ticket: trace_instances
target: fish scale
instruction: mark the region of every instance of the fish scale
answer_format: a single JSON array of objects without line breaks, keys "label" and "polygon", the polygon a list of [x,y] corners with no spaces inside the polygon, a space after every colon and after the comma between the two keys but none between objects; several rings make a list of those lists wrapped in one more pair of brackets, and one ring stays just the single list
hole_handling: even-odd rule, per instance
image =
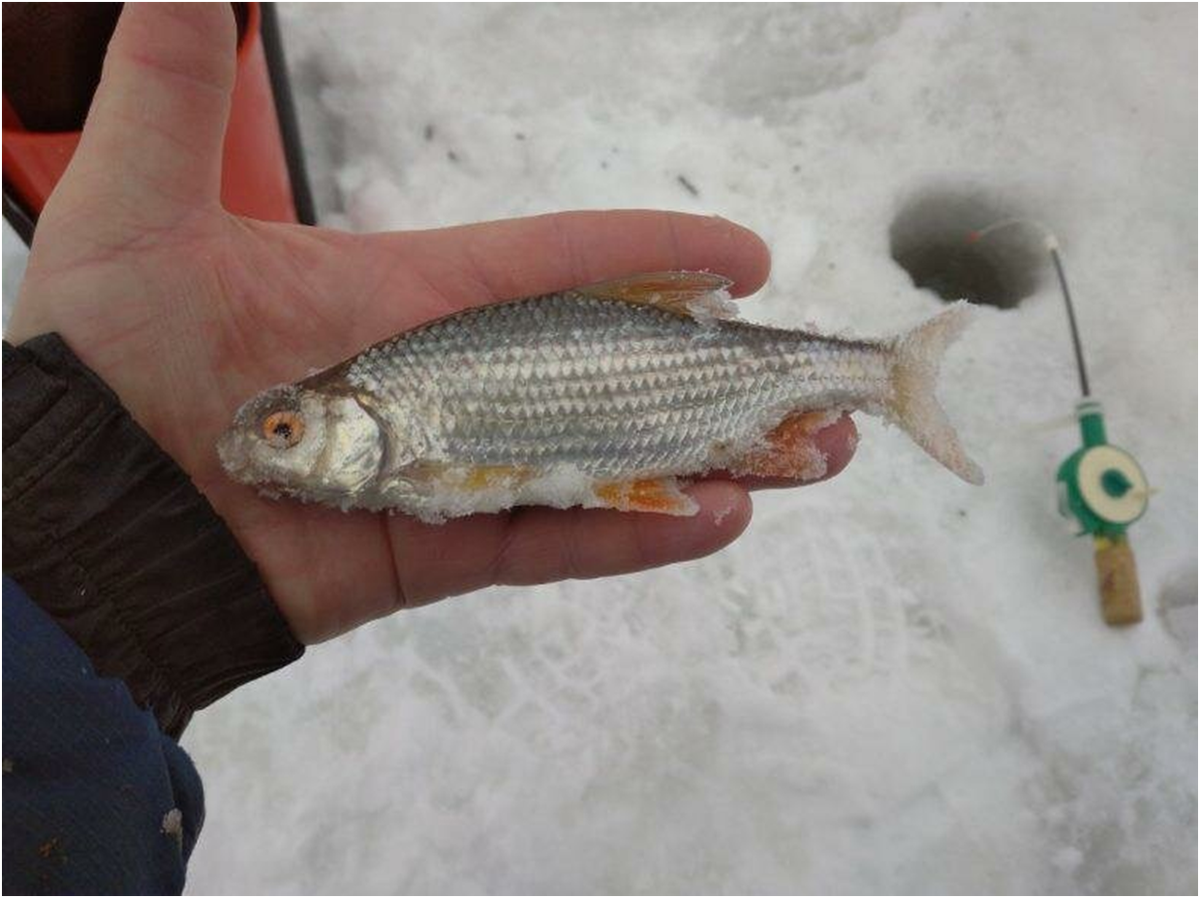
[{"label": "fish scale", "polygon": [[864,410],[899,423],[922,448],[968,482],[981,483],[981,471],[967,456],[933,394],[940,356],[966,323],[967,308],[955,306],[906,334],[883,341],[846,340],[729,320],[726,280],[704,273],[667,272],[471,309],[378,343],[352,358],[291,385],[271,388],[243,405],[217,447],[224,467],[234,478],[272,492],[351,508],[400,509],[430,521],[522,504],[579,505],[690,514],[697,508],[673,480],[718,469],[811,479],[825,472],[824,459],[798,415],[809,411]]},{"label": "fish scale", "polygon": [[[748,444],[763,433],[764,422],[804,408],[804,393],[817,394],[825,384],[838,383],[846,393],[878,394],[886,384],[886,367],[878,347],[811,340],[806,335],[736,322],[699,321],[653,307],[569,293],[486,307],[470,315],[470,328],[460,319],[433,325],[389,344],[386,351],[364,355],[346,372],[350,384],[407,409],[435,402],[455,423],[434,436],[440,462],[474,465],[528,465],[553,460],[574,465],[592,475],[616,478],[661,467],[666,458],[695,471],[707,464],[713,443]],[[840,376],[837,355],[854,352],[859,376],[848,380]],[[818,355],[827,359],[826,370],[837,373],[823,380],[812,377]],[[734,403],[743,409],[740,415],[728,414]]]}]

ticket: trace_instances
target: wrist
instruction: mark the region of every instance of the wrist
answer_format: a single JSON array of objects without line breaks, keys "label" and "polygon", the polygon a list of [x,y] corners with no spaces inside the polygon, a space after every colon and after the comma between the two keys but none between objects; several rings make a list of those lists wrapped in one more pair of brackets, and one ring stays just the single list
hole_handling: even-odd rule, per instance
[{"label": "wrist", "polygon": [[223,522],[185,474],[130,417],[111,390],[78,360],[58,335],[41,335],[16,348],[4,343],[4,546],[6,571],[78,642],[101,674],[123,678],[137,701],[153,710],[164,730],[177,736],[193,713],[242,684],[288,663],[303,652],[265,588],[256,569]]}]

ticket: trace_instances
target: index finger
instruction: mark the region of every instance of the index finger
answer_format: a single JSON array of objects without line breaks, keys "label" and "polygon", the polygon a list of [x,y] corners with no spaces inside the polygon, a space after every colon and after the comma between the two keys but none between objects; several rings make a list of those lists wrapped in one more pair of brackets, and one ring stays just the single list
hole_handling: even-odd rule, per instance
[{"label": "index finger", "polygon": [[637,571],[708,555],[733,541],[748,524],[752,508],[748,494],[737,484],[716,481],[696,483],[687,490],[698,506],[696,515],[685,517],[578,508],[564,510],[541,507],[522,508],[509,513],[472,515],[434,527],[403,516],[388,518],[387,527],[404,607],[412,607],[492,585],[531,585],[567,579],[588,579]]},{"label": "index finger", "polygon": [[666,211],[618,210],[568,212],[425,231],[375,234],[368,238],[371,248],[400,256],[451,302],[466,305],[537,295],[639,273],[669,270],[708,270],[731,278],[733,296],[745,296],[762,286],[770,270],[770,254],[764,242],[753,231],[722,218]]}]

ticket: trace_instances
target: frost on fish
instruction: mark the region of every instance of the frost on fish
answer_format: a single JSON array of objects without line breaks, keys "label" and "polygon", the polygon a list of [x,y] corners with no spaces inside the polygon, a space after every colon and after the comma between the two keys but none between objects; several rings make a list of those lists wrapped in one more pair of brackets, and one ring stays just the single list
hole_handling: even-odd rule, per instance
[{"label": "frost on fish", "polygon": [[555,464],[542,469],[511,467],[462,467],[439,472],[431,478],[431,489],[426,501],[411,511],[424,520],[431,522],[473,513],[502,511],[517,506],[535,505],[559,508],[580,507],[654,512],[688,517],[698,512],[698,504],[683,491],[676,478],[666,477],[628,481],[599,481],[572,464]]},{"label": "frost on fish", "polygon": [[232,477],[278,494],[350,508],[399,510],[429,521],[526,505],[601,507],[682,515],[698,510],[680,483],[715,470],[809,481],[825,475],[826,461],[813,436],[843,411],[864,410],[896,422],[931,455],[970,483],[981,479],[933,395],[940,356],[965,323],[966,310],[958,306],[894,340],[875,342],[825,337],[736,321],[725,278],[703,273],[670,272],[645,275],[469,310],[386,340],[348,360],[291,385],[267,391],[244,405],[218,446],[223,464]]},{"label": "frost on fish", "polygon": [[892,396],[887,407],[887,416],[904,429],[914,441],[933,457],[964,480],[975,485],[982,485],[984,477],[982,470],[965,452],[954,429],[936,397],[935,388],[942,358],[946,349],[962,332],[969,321],[970,305],[963,300],[894,341],[892,345],[894,356],[892,379]]}]

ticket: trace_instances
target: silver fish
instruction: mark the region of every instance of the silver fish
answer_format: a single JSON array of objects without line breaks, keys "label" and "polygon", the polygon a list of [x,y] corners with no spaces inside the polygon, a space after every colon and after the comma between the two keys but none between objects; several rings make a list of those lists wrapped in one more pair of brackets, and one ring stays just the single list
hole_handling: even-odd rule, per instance
[{"label": "silver fish", "polygon": [[942,352],[966,324],[967,308],[960,303],[902,336],[883,341],[845,340],[731,320],[727,280],[710,274],[669,271],[467,310],[391,338],[297,383],[269,389],[242,406],[217,448],[229,475],[272,494],[352,508],[397,510],[428,521],[525,505],[605,507],[682,514],[697,510],[678,482],[715,470],[810,479],[824,473],[824,459],[809,437],[825,411],[863,410],[897,423],[928,453],[969,483],[982,483],[982,471],[967,456],[933,393]]}]

